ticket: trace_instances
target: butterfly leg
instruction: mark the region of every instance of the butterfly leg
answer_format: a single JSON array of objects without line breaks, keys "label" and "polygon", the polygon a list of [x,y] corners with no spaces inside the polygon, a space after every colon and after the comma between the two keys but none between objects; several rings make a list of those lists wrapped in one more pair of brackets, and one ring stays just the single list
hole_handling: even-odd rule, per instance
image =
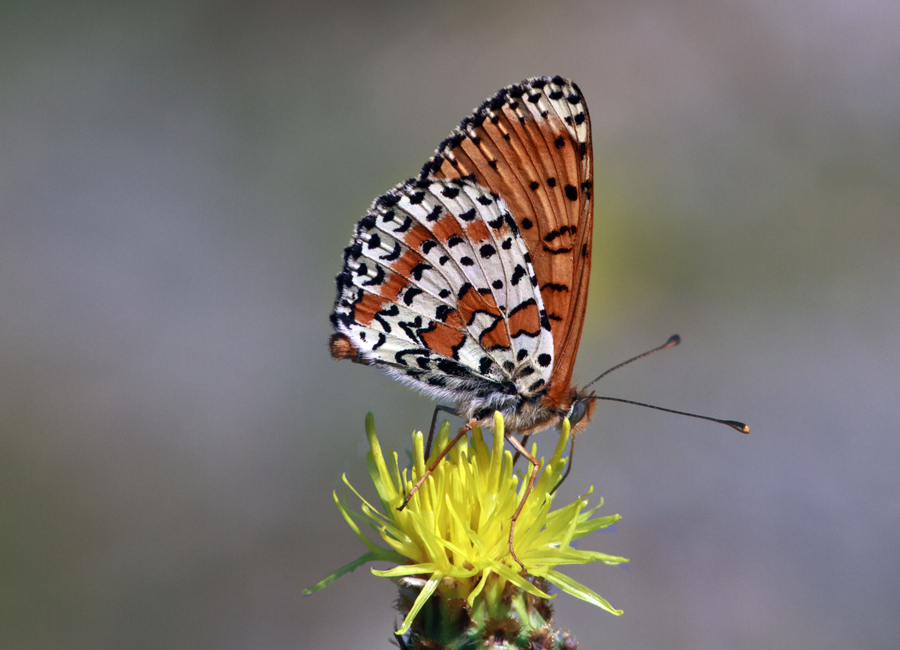
[{"label": "butterfly leg", "polygon": [[405,497],[403,503],[396,509],[401,512],[408,504],[412,497],[420,488],[449,452],[472,428],[476,424],[476,420],[472,419],[468,424],[461,428],[457,436],[444,448],[419,479],[410,491]]},{"label": "butterfly leg", "polygon": [[457,415],[456,410],[448,406],[438,404],[434,410],[426,445],[424,451],[425,458],[430,457],[432,444],[437,420],[438,412],[443,411],[451,415]]},{"label": "butterfly leg", "polygon": [[[521,443],[522,447],[525,447],[530,437],[530,434],[523,436]],[[513,467],[519,458],[523,454],[517,450],[513,458]]]},{"label": "butterfly leg", "polygon": [[524,570],[525,568],[521,560],[516,556],[513,545],[513,540],[516,522],[521,512],[537,478],[537,474],[540,464],[536,458],[531,454],[527,450],[511,433],[507,433],[506,438],[517,451],[517,455],[522,455],[532,464],[532,468],[527,485],[522,498],[513,516],[510,524],[509,541],[509,545],[510,553],[513,558]]},{"label": "butterfly leg", "polygon": [[574,454],[574,446],[575,436],[572,434],[570,442],[570,451],[565,471],[563,475],[558,482],[552,489],[550,492],[551,496],[558,489],[567,478],[571,470]]}]

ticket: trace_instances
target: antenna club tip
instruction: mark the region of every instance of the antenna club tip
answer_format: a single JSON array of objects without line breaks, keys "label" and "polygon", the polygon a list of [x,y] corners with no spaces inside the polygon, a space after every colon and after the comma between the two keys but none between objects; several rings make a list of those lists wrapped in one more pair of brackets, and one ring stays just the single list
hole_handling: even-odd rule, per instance
[{"label": "antenna club tip", "polygon": [[681,337],[677,334],[673,334],[668,340],[666,344],[665,343],[666,347],[678,345],[681,341]]},{"label": "antenna club tip", "polygon": [[722,423],[726,424],[739,432],[746,434],[750,434],[750,428],[747,424],[737,421],[726,420]]}]

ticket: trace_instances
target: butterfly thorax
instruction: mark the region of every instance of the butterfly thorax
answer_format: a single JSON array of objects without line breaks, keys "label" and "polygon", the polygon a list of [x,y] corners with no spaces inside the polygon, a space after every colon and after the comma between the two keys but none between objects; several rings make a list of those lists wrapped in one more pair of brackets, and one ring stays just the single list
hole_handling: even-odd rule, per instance
[{"label": "butterfly thorax", "polygon": [[479,401],[463,400],[457,404],[457,414],[466,419],[477,419],[480,424],[491,428],[493,411],[498,410],[503,414],[506,427],[520,435],[529,435],[560,424],[563,418],[569,418],[573,433],[577,433],[585,427],[592,417],[597,402],[589,397],[588,391],[570,387],[551,400],[553,394],[552,387],[539,395],[520,398],[505,408],[492,408]]}]

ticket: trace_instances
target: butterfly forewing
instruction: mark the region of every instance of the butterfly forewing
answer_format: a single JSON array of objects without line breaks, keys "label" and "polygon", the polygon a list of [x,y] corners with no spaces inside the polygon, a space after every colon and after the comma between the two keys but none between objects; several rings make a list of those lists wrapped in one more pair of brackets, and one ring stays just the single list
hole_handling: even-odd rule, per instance
[{"label": "butterfly forewing", "polygon": [[529,251],[554,339],[554,367],[552,392],[559,393],[568,389],[580,337],[586,304],[590,265],[593,206],[592,195],[592,155],[589,114],[581,93],[574,83],[559,77],[544,77],[507,87],[485,102],[444,141],[433,158],[423,167],[422,176],[440,178],[471,178],[502,196],[521,230]]}]

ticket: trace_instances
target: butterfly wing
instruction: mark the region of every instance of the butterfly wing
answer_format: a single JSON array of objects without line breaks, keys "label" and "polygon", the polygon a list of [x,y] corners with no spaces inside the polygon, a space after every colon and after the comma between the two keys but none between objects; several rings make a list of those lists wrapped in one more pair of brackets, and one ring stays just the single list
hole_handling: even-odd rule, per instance
[{"label": "butterfly wing", "polygon": [[402,184],[375,201],[369,213],[359,222],[353,239],[344,254],[344,267],[337,279],[338,293],[332,320],[335,332],[332,338],[332,355],[381,367],[388,375],[435,398],[456,401],[467,416],[484,417],[496,408],[513,416],[524,401],[538,394],[549,381],[552,367],[553,341],[535,276],[522,235],[503,200],[473,181],[420,179]]},{"label": "butterfly wing", "polygon": [[456,401],[461,415],[483,418],[495,409],[503,411],[510,429],[527,429],[548,419],[547,408],[567,407],[570,379],[581,333],[589,279],[592,221],[592,165],[589,117],[576,84],[558,77],[543,77],[504,88],[478,108],[440,146],[417,179],[403,183],[375,201],[369,213],[358,223],[352,243],[345,249],[343,270],[338,277],[331,346],[333,356],[379,366],[390,376],[437,399]]},{"label": "butterfly wing", "polygon": [[554,352],[552,380],[546,395],[547,402],[557,406],[566,399],[580,339],[587,299],[592,243],[593,209],[593,172],[590,121],[585,101],[576,83],[557,76],[530,79],[503,89],[486,101],[443,142],[434,156],[422,169],[421,178],[469,179],[503,197],[526,242],[539,284],[540,292],[552,329]]}]

